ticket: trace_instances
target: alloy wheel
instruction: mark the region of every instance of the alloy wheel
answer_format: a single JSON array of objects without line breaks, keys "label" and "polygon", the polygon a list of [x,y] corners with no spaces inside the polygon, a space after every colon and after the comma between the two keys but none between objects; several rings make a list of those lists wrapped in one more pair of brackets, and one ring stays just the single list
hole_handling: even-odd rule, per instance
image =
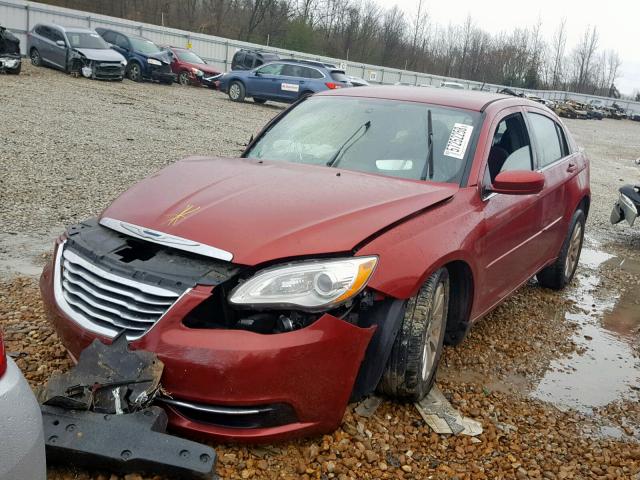
[{"label": "alloy wheel", "polygon": [[135,81],[135,82],[139,81],[140,75],[140,69],[138,65],[134,64],[130,67],[129,76],[130,80]]},{"label": "alloy wheel", "polygon": [[444,321],[446,298],[446,291],[444,282],[440,282],[437,287],[434,295],[431,314],[425,335],[422,363],[422,378],[425,382],[429,377],[434,367]]},{"label": "alloy wheel", "polygon": [[570,239],[565,264],[565,276],[568,280],[575,270],[578,262],[581,247],[582,235],[582,226],[580,223],[576,223]]},{"label": "alloy wheel", "polygon": [[36,49],[32,49],[31,53],[30,58],[32,65],[37,66],[39,66],[41,61],[41,58],[38,51]]},{"label": "alloy wheel", "polygon": [[180,84],[185,86],[189,84],[190,83],[189,80],[188,73],[186,72],[181,72],[179,76],[179,82]]},{"label": "alloy wheel", "polygon": [[239,84],[235,83],[230,86],[229,95],[231,98],[235,100],[239,98],[240,93],[240,89]]}]

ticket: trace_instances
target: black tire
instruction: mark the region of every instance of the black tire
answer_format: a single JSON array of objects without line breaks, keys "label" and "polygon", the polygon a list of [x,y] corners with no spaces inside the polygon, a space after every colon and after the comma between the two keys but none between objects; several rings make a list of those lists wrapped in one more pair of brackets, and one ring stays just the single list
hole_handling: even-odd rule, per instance
[{"label": "black tire", "polygon": [[233,81],[229,86],[228,95],[231,100],[237,102],[244,102],[246,91],[244,85],[239,81]]},{"label": "black tire", "polygon": [[36,48],[32,48],[30,52],[30,56],[31,64],[34,66],[38,66],[36,67],[42,66],[42,58],[39,52]]},{"label": "black tire", "polygon": [[[442,352],[448,314],[450,283],[447,269],[442,268],[429,277],[416,296],[408,300],[402,324],[395,341],[381,380],[378,386],[380,393],[405,401],[417,401],[427,395],[435,380],[437,368]],[[440,323],[438,332],[433,332],[432,342],[427,342],[431,327],[436,326],[434,319]],[[427,356],[431,357],[430,365],[426,364]]]},{"label": "black tire", "polygon": [[136,62],[132,62],[127,65],[126,74],[127,78],[135,82],[142,82],[142,71],[140,65]]},{"label": "black tire", "polygon": [[178,82],[180,85],[187,86],[191,84],[191,81],[189,77],[189,73],[187,71],[183,71],[179,73],[178,78]]},{"label": "black tire", "polygon": [[540,271],[536,276],[540,285],[544,287],[556,290],[560,290],[570,283],[574,276],[579,260],[584,238],[585,216],[584,212],[579,208],[573,215],[567,235],[563,243],[558,257],[554,263]]},{"label": "black tire", "polygon": [[262,98],[255,98],[254,96],[253,101],[258,104],[262,104],[266,103],[267,100]]}]

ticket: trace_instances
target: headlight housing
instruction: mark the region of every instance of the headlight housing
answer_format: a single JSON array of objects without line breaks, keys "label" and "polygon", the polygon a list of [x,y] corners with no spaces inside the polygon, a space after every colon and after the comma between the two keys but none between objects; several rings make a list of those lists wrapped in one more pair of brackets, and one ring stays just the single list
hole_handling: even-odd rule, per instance
[{"label": "headlight housing", "polygon": [[199,69],[195,68],[192,68],[192,73],[197,76],[199,77],[204,75],[204,72]]},{"label": "headlight housing", "polygon": [[162,62],[156,59],[152,58],[148,58],[147,61],[148,63],[152,65],[161,66],[162,64]]},{"label": "headlight housing", "polygon": [[124,67],[126,67],[127,63],[127,61],[128,60],[124,59],[121,61],[121,65]]},{"label": "headlight housing", "polygon": [[233,305],[247,307],[258,307],[268,309],[287,308],[313,312],[332,309],[346,302],[362,291],[373,273],[377,264],[377,256],[325,260],[305,261],[268,268],[257,272],[254,276],[240,284],[230,293],[229,302]]}]

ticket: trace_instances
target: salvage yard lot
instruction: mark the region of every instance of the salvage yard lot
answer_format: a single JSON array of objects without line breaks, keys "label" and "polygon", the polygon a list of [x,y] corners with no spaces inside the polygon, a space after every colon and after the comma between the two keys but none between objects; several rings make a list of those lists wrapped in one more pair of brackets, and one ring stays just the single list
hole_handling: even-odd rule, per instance
[{"label": "salvage yard lot", "polygon": [[[544,290],[532,282],[477,325],[462,346],[446,349],[438,385],[460,412],[481,422],[485,431],[478,438],[441,436],[430,432],[413,406],[384,402],[371,418],[359,417],[350,407],[339,430],[327,436],[266,446],[215,445],[220,457],[218,472],[222,478],[519,478],[623,478],[640,479],[640,229],[609,225],[608,218],[619,185],[638,180],[640,171],[631,161],[640,155],[640,124],[627,121],[569,121],[565,122],[591,158],[593,198],[582,262],[572,286],[562,293]],[[0,76],[0,169],[0,231],[0,325],[5,332],[8,350],[19,355],[17,362],[35,388],[55,372],[71,365],[51,328],[46,323],[37,288],[37,275],[54,239],[66,225],[99,213],[114,197],[140,179],[187,155],[237,155],[251,136],[283,108],[277,105],[234,104],[224,95],[206,89],[145,84],[93,82],[26,65],[20,77]],[[57,468],[50,470],[49,479],[119,479],[110,472],[88,472]]]}]

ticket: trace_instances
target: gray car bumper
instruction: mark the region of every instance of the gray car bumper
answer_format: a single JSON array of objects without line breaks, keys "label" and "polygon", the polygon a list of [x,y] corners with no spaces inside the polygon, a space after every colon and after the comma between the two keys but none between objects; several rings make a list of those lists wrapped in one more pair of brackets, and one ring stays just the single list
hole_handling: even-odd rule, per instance
[{"label": "gray car bumper", "polygon": [[0,480],[46,480],[46,468],[42,418],[41,411],[32,391],[16,364],[9,357],[7,370],[0,380]]}]

